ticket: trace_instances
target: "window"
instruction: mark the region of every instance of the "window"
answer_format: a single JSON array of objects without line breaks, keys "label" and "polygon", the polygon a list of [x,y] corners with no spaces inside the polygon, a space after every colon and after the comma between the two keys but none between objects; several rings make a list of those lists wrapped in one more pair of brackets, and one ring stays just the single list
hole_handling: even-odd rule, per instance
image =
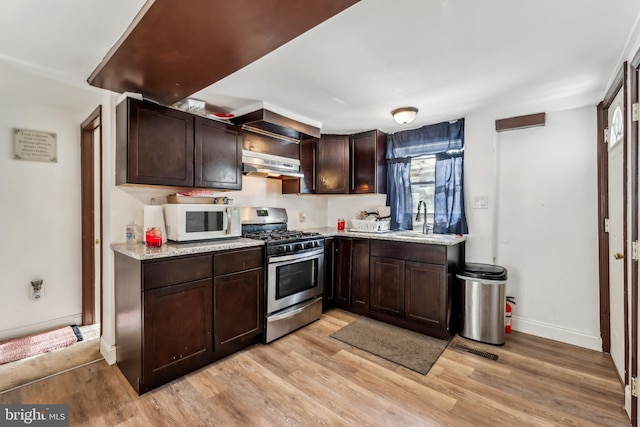
[{"label": "window", "polygon": [[419,221],[415,221],[419,202],[425,201],[427,209],[427,228],[432,229],[434,222],[434,206],[435,184],[435,168],[436,160],[434,155],[414,157],[411,160],[410,178],[413,209],[413,226],[414,230],[422,230],[423,224],[423,215],[421,215]]},{"label": "window", "polygon": [[624,122],[620,105],[614,111],[613,119],[612,120],[609,138],[609,148],[613,147],[616,143],[622,140],[623,134]]}]

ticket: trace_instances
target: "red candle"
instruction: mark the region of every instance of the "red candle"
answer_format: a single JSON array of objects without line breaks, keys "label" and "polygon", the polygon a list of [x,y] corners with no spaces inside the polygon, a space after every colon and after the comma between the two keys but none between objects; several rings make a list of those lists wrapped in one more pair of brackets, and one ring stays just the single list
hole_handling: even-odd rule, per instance
[{"label": "red candle", "polygon": [[160,229],[154,227],[147,230],[145,234],[145,241],[147,246],[154,247],[158,247],[162,246],[162,233]]}]

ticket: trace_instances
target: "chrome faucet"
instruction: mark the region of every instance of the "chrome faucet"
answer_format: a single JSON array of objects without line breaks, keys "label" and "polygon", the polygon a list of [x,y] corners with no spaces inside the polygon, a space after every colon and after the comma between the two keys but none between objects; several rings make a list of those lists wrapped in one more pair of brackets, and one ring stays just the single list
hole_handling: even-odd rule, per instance
[{"label": "chrome faucet", "polygon": [[427,207],[425,201],[421,200],[418,202],[417,215],[415,221],[419,221],[420,219],[420,209],[422,205],[423,207],[423,217],[422,232],[423,234],[427,234]]}]

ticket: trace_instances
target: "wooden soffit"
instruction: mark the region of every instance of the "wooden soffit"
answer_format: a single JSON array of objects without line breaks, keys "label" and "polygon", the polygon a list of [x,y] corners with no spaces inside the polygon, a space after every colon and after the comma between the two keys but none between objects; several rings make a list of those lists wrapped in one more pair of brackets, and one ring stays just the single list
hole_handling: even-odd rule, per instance
[{"label": "wooden soffit", "polygon": [[90,85],[121,93],[127,91],[141,93],[145,96],[167,105],[173,104],[235,72],[358,2],[360,0],[323,0],[319,1],[283,0],[157,0],[148,2],[130,27],[88,79]]},{"label": "wooden soffit", "polygon": [[534,114],[528,115],[508,118],[496,120],[495,123],[496,131],[499,132],[510,130],[522,129],[527,128],[541,126],[545,126],[546,114],[544,113],[538,113]]}]

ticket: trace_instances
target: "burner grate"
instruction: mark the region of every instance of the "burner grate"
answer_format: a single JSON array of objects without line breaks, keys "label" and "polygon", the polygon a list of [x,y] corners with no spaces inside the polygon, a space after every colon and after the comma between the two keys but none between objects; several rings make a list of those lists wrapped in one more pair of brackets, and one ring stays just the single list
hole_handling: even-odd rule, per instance
[{"label": "burner grate", "polygon": [[261,231],[245,234],[244,237],[254,239],[260,239],[269,242],[281,242],[315,238],[321,237],[321,233],[290,230],[269,230],[265,231]]}]

